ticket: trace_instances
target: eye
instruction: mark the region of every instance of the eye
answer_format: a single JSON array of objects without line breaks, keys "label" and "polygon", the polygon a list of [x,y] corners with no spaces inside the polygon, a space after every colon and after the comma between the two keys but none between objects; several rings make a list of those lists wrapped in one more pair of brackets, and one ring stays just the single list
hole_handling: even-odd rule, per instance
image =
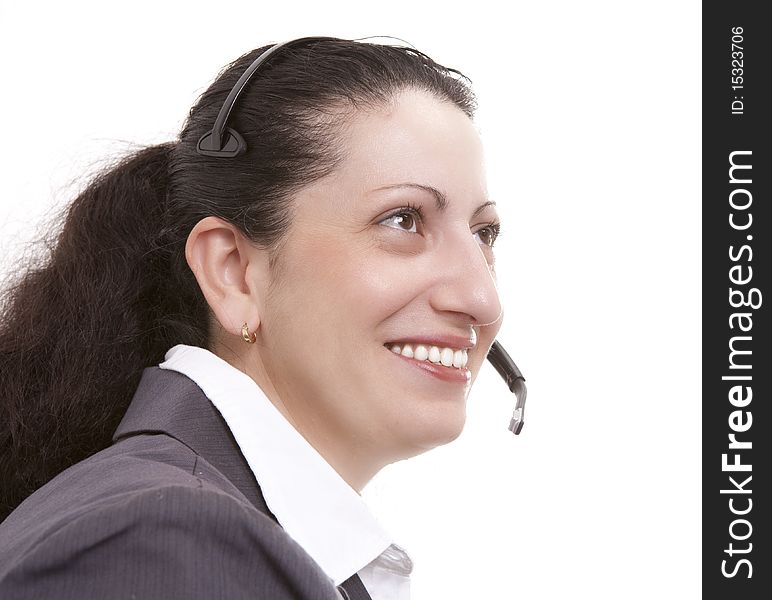
[{"label": "eye", "polygon": [[390,221],[396,224],[395,228],[411,233],[417,233],[416,225],[424,220],[420,206],[409,205],[401,208],[396,212],[383,219],[380,223],[383,224]]},{"label": "eye", "polygon": [[491,222],[481,229],[477,231],[475,235],[481,235],[481,238],[484,244],[492,248],[501,233],[501,224],[496,222]]},{"label": "eye", "polygon": [[[423,212],[420,206],[410,204],[400,208],[396,211],[379,222],[379,224],[394,223],[394,225],[386,225],[410,233],[418,233],[417,229],[417,225],[424,222]],[[499,222],[490,222],[473,234],[479,235],[483,244],[491,248],[494,246],[496,240],[501,234],[501,226]]]}]

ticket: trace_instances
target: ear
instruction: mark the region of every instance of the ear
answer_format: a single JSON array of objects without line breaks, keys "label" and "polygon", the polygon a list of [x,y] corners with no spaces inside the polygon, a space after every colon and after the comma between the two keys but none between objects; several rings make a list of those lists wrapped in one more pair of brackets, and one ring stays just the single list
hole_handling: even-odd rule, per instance
[{"label": "ear", "polygon": [[267,251],[256,247],[233,225],[217,217],[209,216],[198,222],[190,232],[185,247],[186,260],[196,278],[200,288],[217,320],[226,332],[241,336],[242,326],[246,321],[251,332],[258,332],[267,283],[270,275]]}]

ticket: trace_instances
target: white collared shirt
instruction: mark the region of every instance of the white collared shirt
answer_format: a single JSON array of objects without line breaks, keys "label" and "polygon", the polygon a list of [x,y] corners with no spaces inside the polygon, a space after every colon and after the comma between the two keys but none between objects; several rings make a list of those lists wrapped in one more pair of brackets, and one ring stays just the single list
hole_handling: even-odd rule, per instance
[{"label": "white collared shirt", "polygon": [[222,415],[261,488],[266,504],[284,529],[318,564],[337,586],[357,572],[373,600],[408,600],[410,596],[410,574],[413,564],[405,550],[393,542],[372,514],[362,498],[294,427],[273,404],[253,379],[206,349],[180,344],[170,349],[159,367],[180,372],[194,381]]}]

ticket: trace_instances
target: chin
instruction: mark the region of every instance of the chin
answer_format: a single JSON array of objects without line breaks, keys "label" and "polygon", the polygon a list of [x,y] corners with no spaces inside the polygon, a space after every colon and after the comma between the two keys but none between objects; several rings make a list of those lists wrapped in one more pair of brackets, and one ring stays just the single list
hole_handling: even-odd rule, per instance
[{"label": "chin", "polygon": [[402,425],[399,430],[401,434],[398,443],[402,450],[402,459],[418,455],[437,447],[445,445],[457,439],[463,431],[466,419],[466,412],[463,410],[447,411],[440,416],[435,416],[431,419],[420,419],[416,416],[415,421],[406,424],[402,418]]}]

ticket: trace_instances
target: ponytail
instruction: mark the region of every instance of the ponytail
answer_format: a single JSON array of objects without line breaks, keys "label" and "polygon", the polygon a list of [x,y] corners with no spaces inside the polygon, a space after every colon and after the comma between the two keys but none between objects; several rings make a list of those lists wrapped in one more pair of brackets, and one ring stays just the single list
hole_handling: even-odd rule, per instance
[{"label": "ponytail", "polygon": [[28,495],[64,469],[107,446],[136,389],[143,368],[159,363],[170,346],[176,343],[206,344],[206,326],[175,328],[167,318],[181,312],[174,294],[168,275],[174,254],[165,246],[164,226],[170,155],[174,145],[169,143],[140,150],[98,176],[68,207],[62,230],[48,255],[7,286],[0,297],[0,456],[0,522]]}]

